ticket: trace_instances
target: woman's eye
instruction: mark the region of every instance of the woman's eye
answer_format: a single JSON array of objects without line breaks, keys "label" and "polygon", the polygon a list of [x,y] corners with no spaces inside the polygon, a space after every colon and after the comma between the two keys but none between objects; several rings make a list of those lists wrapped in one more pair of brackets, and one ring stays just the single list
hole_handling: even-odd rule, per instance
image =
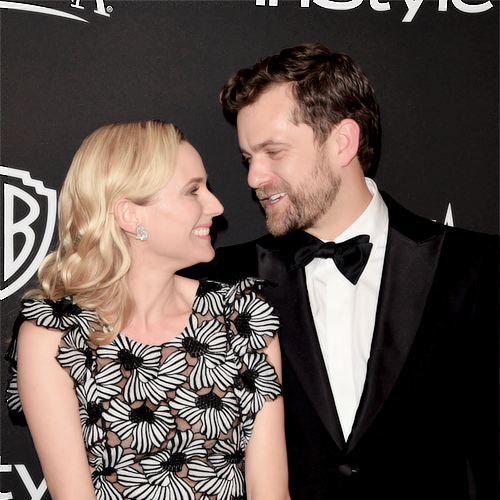
[{"label": "woman's eye", "polygon": [[189,192],[189,195],[194,195],[192,196],[196,195],[199,189],[199,187],[197,187],[193,189]]}]

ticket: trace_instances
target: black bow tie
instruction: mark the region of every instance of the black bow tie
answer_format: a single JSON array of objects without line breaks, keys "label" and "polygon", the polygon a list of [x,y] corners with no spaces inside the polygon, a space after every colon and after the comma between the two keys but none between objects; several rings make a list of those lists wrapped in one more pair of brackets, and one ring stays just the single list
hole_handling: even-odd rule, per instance
[{"label": "black bow tie", "polygon": [[315,258],[332,258],[340,272],[352,283],[356,284],[363,271],[369,257],[371,249],[373,245],[369,241],[369,235],[360,235],[343,242],[339,243],[330,242],[324,243],[317,238],[303,231],[295,231],[285,236],[283,241],[284,245],[283,255],[287,266],[287,270],[291,271],[307,265]]}]

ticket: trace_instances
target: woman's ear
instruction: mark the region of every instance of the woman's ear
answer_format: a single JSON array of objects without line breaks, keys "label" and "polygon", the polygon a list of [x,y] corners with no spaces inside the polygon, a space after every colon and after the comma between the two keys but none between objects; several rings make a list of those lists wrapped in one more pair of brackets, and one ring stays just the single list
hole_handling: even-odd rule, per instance
[{"label": "woman's ear", "polygon": [[348,166],[357,155],[359,147],[360,135],[360,128],[357,122],[351,119],[344,119],[337,125],[338,154],[342,166]]},{"label": "woman's ear", "polygon": [[137,206],[129,200],[123,198],[116,201],[114,205],[113,213],[114,217],[121,229],[128,233],[135,235],[138,222],[140,222],[138,218],[137,209],[136,211]]}]

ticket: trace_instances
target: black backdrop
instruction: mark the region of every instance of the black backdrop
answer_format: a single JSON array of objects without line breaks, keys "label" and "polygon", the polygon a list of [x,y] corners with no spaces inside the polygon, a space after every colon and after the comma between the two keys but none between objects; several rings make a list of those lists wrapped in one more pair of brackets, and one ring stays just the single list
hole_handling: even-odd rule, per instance
[{"label": "black backdrop", "polygon": [[[184,1],[63,0],[50,2],[26,0],[34,8],[22,11],[15,2],[0,2],[0,166],[1,246],[6,264],[0,269],[2,355],[16,315],[20,295],[29,287],[30,265],[38,260],[37,249],[53,235],[50,221],[51,203],[21,176],[42,182],[45,190],[59,190],[72,157],[84,137],[103,123],[157,118],[178,124],[203,157],[212,189],[226,207],[216,245],[226,245],[254,238],[265,231],[263,218],[246,184],[246,171],[241,165],[235,130],[223,120],[217,95],[227,76],[282,48],[306,42],[322,42],[334,50],[348,53],[364,70],[376,90],[382,112],[383,137],[382,154],[375,178],[379,187],[412,210],[433,220],[453,222],[456,226],[493,233],[498,233],[498,107],[499,87],[498,0],[426,0],[364,0],[356,9],[352,0],[343,4],[351,9],[339,10],[342,2],[287,0],[265,0],[216,1],[212,0]],[[2,406],[1,430],[0,499],[48,498],[27,430],[13,425]],[[26,202],[19,190],[35,200],[41,212],[32,223],[37,211]],[[77,16],[80,20],[58,16],[53,11],[33,12],[37,6],[56,10],[59,14]],[[6,385],[7,369],[2,362],[2,388]],[[19,256],[15,272],[8,267]],[[16,230],[18,220],[24,230]]]}]

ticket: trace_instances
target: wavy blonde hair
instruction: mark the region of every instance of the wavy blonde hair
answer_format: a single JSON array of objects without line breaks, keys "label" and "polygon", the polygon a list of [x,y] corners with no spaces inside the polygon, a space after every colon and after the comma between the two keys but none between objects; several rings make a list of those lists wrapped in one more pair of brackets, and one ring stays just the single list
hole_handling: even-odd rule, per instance
[{"label": "wavy blonde hair", "polygon": [[172,177],[176,164],[179,145],[184,138],[182,133],[175,125],[156,121],[108,124],[98,129],[86,138],[75,155],[62,188],[59,200],[59,244],[57,250],[46,257],[40,266],[38,276],[42,290],[31,291],[29,295],[55,300],[70,296],[79,307],[96,311],[100,325],[92,325],[90,338],[96,343],[103,344],[111,342],[130,319],[135,306],[126,277],[131,264],[130,249],[128,238],[115,220],[113,213],[114,204],[118,199],[125,198],[140,206],[150,203],[153,197]]}]

